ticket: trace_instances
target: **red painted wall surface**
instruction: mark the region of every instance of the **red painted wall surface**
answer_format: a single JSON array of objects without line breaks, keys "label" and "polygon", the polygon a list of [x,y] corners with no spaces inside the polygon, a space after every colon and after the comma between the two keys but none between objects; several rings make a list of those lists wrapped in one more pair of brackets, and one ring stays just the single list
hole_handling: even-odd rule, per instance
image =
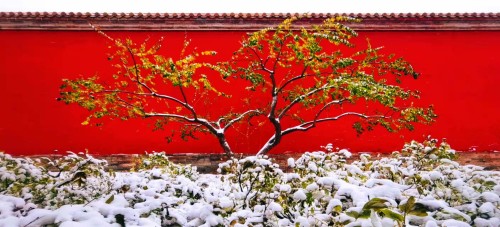
[{"label": "red painted wall surface", "polygon": [[[68,106],[56,101],[62,79],[95,75],[107,76],[114,71],[107,60],[108,42],[101,36],[94,32],[58,31],[0,31],[0,149],[13,154],[52,154],[56,149],[60,153],[69,150],[78,152],[86,149],[95,154],[126,153],[141,153],[145,151],[164,151],[172,153],[220,152],[216,139],[210,136],[200,136],[200,140],[185,142],[180,139],[168,144],[165,140],[165,132],[152,132],[150,123],[113,121],[99,128],[80,125],[86,116],[86,111],[76,106]],[[273,152],[300,152],[314,150],[328,143],[341,148],[348,148],[354,151],[391,151],[400,149],[404,142],[413,139],[422,140],[425,135],[431,135],[436,138],[445,138],[456,150],[500,150],[500,64],[498,54],[500,50],[500,31],[438,31],[418,32],[403,31],[399,32],[360,32],[360,45],[369,36],[372,46],[385,46],[385,52],[402,56],[413,64],[422,77],[402,85],[422,91],[422,104],[433,104],[439,117],[433,125],[417,127],[413,132],[391,134],[383,130],[366,133],[357,137],[350,124],[339,122],[322,125],[308,132],[288,136]],[[217,50],[221,59],[228,57],[238,46],[244,32],[218,32],[108,32],[113,37],[130,37],[138,42],[150,36],[153,40],[161,36],[166,36],[165,47],[177,54],[186,34],[200,50]],[[236,152],[254,153],[272,132],[257,133],[250,137],[233,132],[230,139]]]}]

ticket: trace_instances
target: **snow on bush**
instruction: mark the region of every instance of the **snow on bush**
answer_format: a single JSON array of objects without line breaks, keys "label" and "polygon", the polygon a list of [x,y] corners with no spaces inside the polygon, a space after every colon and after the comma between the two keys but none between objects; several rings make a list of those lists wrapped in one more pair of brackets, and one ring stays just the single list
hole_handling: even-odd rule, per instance
[{"label": "snow on bush", "polygon": [[202,175],[197,173],[195,167],[171,163],[164,153],[147,154],[138,159],[136,169],[132,172],[122,172],[114,174],[104,171],[106,163],[86,155],[71,154],[58,160],[33,160],[25,158],[14,158],[6,154],[0,153],[0,226],[212,226],[472,226],[500,226],[500,173],[496,171],[486,171],[481,167],[469,165],[462,166],[453,161],[457,153],[446,143],[431,139],[422,143],[412,142],[390,157],[372,161],[369,155],[361,155],[359,160],[349,163],[345,160],[351,155],[346,149],[334,152],[331,145],[325,147],[325,151],[306,153],[296,160],[289,159],[288,163],[292,171],[286,174],[267,156],[254,156],[241,159],[232,159],[220,164],[217,175]]},{"label": "snow on bush", "polygon": [[28,158],[14,158],[7,154],[0,153],[0,193],[4,194],[17,196],[22,198],[26,201],[43,207],[52,208],[56,208],[66,204],[79,204],[89,202],[98,197],[109,194],[113,183],[113,174],[104,170],[107,165],[106,161],[96,159],[87,154],[76,154],[70,152],[68,155],[51,160],[45,159],[32,160]]}]

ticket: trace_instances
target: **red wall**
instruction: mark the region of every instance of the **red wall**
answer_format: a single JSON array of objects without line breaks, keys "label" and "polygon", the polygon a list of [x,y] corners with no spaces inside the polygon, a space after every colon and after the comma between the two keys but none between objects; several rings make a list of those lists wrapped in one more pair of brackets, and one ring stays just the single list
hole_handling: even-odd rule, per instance
[{"label": "red wall", "polygon": [[[108,42],[95,32],[56,31],[0,31],[0,149],[13,154],[49,154],[58,149],[60,153],[67,150],[80,151],[87,149],[92,153],[102,154],[115,153],[141,153],[145,151],[189,152],[220,152],[216,140],[210,136],[188,142],[179,139],[169,144],[164,140],[165,132],[152,132],[150,123],[112,121],[99,128],[80,125],[86,116],[86,111],[76,106],[68,106],[56,101],[62,78],[72,78],[97,74],[103,77],[113,71],[107,60]],[[359,40],[363,41],[369,36],[372,46],[385,46],[385,51],[402,56],[413,64],[422,77],[403,85],[422,91],[422,104],[433,104],[439,117],[432,126],[419,126],[416,131],[394,134],[378,130],[357,137],[350,124],[336,122],[318,127],[308,132],[287,136],[274,152],[299,152],[318,149],[322,145],[332,143],[337,147],[348,148],[354,151],[391,151],[400,149],[404,142],[413,139],[421,140],[426,134],[438,138],[446,138],[456,150],[500,150],[500,94],[498,85],[500,81],[500,66],[498,54],[500,50],[500,31],[449,31],[415,32],[403,31],[399,32],[361,32]],[[113,37],[130,37],[139,41],[150,36],[153,40],[160,36],[166,36],[165,47],[177,54],[186,34],[200,50],[208,49],[218,51],[221,60],[237,49],[244,32],[218,32],[108,32]],[[230,141],[237,152],[254,152],[270,136],[270,132],[257,133],[250,137],[233,132]]]}]

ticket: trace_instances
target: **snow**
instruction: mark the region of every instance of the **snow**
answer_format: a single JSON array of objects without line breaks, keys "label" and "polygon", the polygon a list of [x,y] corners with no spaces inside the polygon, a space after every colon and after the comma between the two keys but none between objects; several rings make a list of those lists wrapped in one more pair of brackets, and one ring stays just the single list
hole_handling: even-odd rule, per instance
[{"label": "snow", "polygon": [[494,215],[496,210],[497,210],[494,205],[490,202],[487,202],[483,204],[478,208],[479,213],[481,213],[483,215],[487,215],[489,217],[493,217]]},{"label": "snow", "polygon": [[404,197],[402,197],[401,189],[396,188],[386,185],[379,185],[381,186],[376,186],[370,189],[368,194],[369,196],[369,198],[383,198],[381,197],[388,199],[386,198],[393,200],[400,200]]},{"label": "snow", "polygon": [[0,226],[5,227],[17,227],[22,226],[19,219],[13,216],[11,216],[1,219],[0,220]]},{"label": "snow", "polygon": [[345,156],[346,158],[350,158],[352,155],[353,154],[346,149],[340,149],[338,153]]},{"label": "snow", "polygon": [[481,197],[484,201],[494,203],[498,203],[496,204],[500,203],[500,198],[499,194],[497,194],[493,192],[483,192],[481,195]]},{"label": "snow", "polygon": [[283,210],[282,206],[279,204],[275,202],[271,202],[269,205],[268,210],[272,212],[282,212]]},{"label": "snow", "polygon": [[283,185],[279,185],[279,191],[282,192],[286,192],[288,193],[292,191],[292,189],[290,185],[286,185],[287,184]]},{"label": "snow", "polygon": [[309,162],[308,165],[308,167],[311,171],[316,172],[317,172],[318,168],[315,162]]},{"label": "snow", "polygon": [[444,209],[442,208],[448,207],[448,205],[445,201],[439,200],[421,200],[420,199],[419,204],[421,204],[428,209],[432,211],[439,210]]},{"label": "snow", "polygon": [[440,180],[444,177],[443,176],[440,172],[436,171],[431,171],[429,174],[430,180],[435,181]]},{"label": "snow", "polygon": [[331,177],[320,177],[317,181],[318,184],[320,185],[324,185],[333,186],[333,185],[336,180],[335,178]]},{"label": "snow", "polygon": [[342,202],[340,200],[336,199],[331,199],[329,202],[325,213],[327,213],[327,214],[332,212],[335,208],[335,207],[339,207],[342,208]]},{"label": "snow", "polygon": [[342,200],[348,199],[352,199],[354,205],[357,206],[361,206],[365,204],[369,200],[368,195],[364,189],[355,185],[345,183],[340,186],[334,198]]},{"label": "snow", "polygon": [[303,190],[301,189],[297,190],[293,195],[293,199],[297,201],[301,201],[306,199],[307,197]]},{"label": "snow", "polygon": [[500,218],[497,218],[497,217],[489,219],[489,220],[479,217],[474,220],[474,226],[479,227],[496,227],[500,226]]},{"label": "snow", "polygon": [[[77,204],[66,198],[78,195],[89,195],[88,190],[101,190],[97,186],[104,182],[88,177],[87,188],[80,188],[70,184],[54,198],[61,202],[55,205],[48,203],[32,204],[37,191],[27,188],[16,195],[0,193],[0,227],[21,226],[40,226],[52,224],[74,227],[119,226],[120,216],[127,226],[139,227],[148,226],[165,226],[177,224],[184,226],[328,226],[333,223],[349,226],[399,226],[397,222],[376,212],[371,212],[368,218],[356,218],[348,215],[362,212],[363,207],[374,198],[382,199],[389,210],[401,214],[400,205],[407,203],[412,196],[417,207],[425,208],[427,216],[421,217],[409,214],[405,221],[407,226],[493,226],[498,227],[500,222],[500,171],[484,171],[481,167],[459,165],[451,160],[435,159],[439,164],[434,169],[416,171],[415,159],[400,159],[386,158],[372,161],[369,156],[364,156],[361,160],[348,163],[343,162],[350,154],[344,152],[309,152],[296,160],[288,161],[293,172],[285,173],[266,156],[248,157],[240,160],[232,159],[219,165],[221,174],[181,174],[180,167],[146,169],[135,172],[119,172],[107,179],[112,183],[110,187]],[[43,179],[41,172],[27,162],[16,161],[24,171],[12,171],[0,165],[3,170],[0,174],[5,179],[18,179],[22,175],[31,180],[31,173],[36,178]],[[39,190],[44,189],[50,185],[42,185]],[[0,154],[0,158],[13,159]],[[151,166],[155,162],[147,161]]]},{"label": "snow", "polygon": [[438,224],[434,221],[428,221],[427,223],[426,221],[425,227],[438,227]]},{"label": "snow", "polygon": [[332,152],[333,150],[333,144],[332,143],[328,143],[327,145],[322,148],[329,152]]},{"label": "snow", "polygon": [[234,204],[233,201],[229,198],[225,196],[225,197],[220,198],[219,200],[219,204],[222,209],[231,208],[235,205]]},{"label": "snow", "polygon": [[306,187],[307,192],[308,191],[311,192],[318,190],[319,188],[318,184],[314,183],[310,184]]},{"label": "snow", "polygon": [[287,161],[288,166],[292,168],[295,167],[295,162],[294,158],[289,158]]},{"label": "snow", "polygon": [[470,225],[464,222],[450,219],[451,220],[447,220],[442,223],[442,226],[445,227],[470,227]]}]

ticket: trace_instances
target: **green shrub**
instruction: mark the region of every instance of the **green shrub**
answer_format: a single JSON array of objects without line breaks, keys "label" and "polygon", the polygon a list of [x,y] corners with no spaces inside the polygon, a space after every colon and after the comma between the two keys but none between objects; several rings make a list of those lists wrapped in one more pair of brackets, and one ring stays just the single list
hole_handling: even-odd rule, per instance
[{"label": "green shrub", "polygon": [[234,158],[220,164],[217,171],[225,176],[224,180],[231,182],[234,186],[232,190],[238,194],[241,203],[237,205],[242,208],[253,207],[259,205],[267,204],[269,199],[273,199],[277,196],[273,193],[276,185],[281,182],[283,175],[283,171],[280,169],[278,164],[272,163],[272,159],[266,156],[251,156],[239,160]]},{"label": "green shrub", "polygon": [[198,178],[199,174],[196,167],[189,165],[175,164],[168,160],[168,157],[165,152],[154,152],[152,153],[147,153],[144,155],[140,155],[136,160],[136,168],[133,169],[136,171],[140,171],[156,169],[160,169],[163,173],[167,174],[172,177],[175,177],[180,175],[184,176],[189,179],[194,180]]},{"label": "green shrub", "polygon": [[109,193],[112,187],[112,182],[113,174],[105,170],[107,166],[107,161],[96,159],[87,154],[76,154],[71,152],[67,155],[59,158],[51,159],[45,158],[34,161],[29,158],[14,158],[9,155],[0,153],[0,178],[2,181],[1,193],[21,197],[28,201],[43,207],[47,207],[56,208],[68,204],[84,204]]}]

